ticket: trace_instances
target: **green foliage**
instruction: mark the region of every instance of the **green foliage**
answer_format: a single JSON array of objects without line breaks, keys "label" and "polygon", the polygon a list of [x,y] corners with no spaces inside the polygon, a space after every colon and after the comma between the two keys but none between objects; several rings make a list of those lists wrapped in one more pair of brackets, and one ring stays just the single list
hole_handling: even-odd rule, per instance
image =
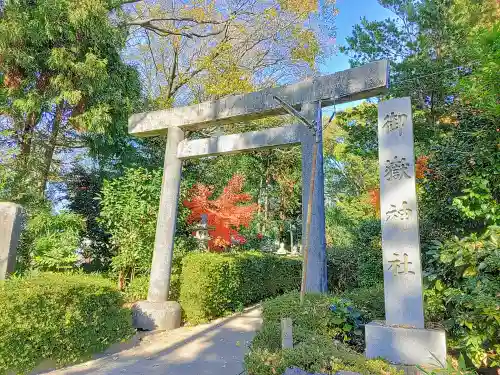
[{"label": "green foliage", "polygon": [[[438,367],[430,369],[425,369],[422,367],[417,365],[416,367],[425,375],[474,375],[478,373],[474,369],[467,366],[463,355],[460,355],[457,361],[452,359],[448,358],[446,364],[441,363],[442,367]],[[440,361],[433,355],[435,357],[437,364]]]},{"label": "green foliage", "polygon": [[130,311],[122,307],[122,296],[108,280],[94,275],[44,273],[23,278],[16,278],[0,283],[0,357],[0,372],[11,370],[22,373],[28,372],[44,360],[54,360],[60,366],[78,361],[93,353],[102,351],[112,344],[128,338],[133,334]]},{"label": "green foliage", "polygon": [[[146,276],[136,276],[130,281],[126,287],[124,292],[125,294],[125,298],[126,302],[131,303],[142,300],[146,300],[147,298],[150,278]],[[173,276],[170,277],[173,278]]]},{"label": "green foliage", "polygon": [[430,257],[426,280],[428,284],[425,294],[427,305],[427,318],[436,321],[441,321],[448,330],[450,338],[449,346],[462,352],[476,367],[496,366],[500,365],[500,305],[498,295],[500,288],[500,249],[498,240],[500,232],[499,227],[492,226],[481,236],[474,234],[461,239],[457,237],[443,243],[436,242],[426,255]]},{"label": "green foliage", "polygon": [[129,112],[137,108],[140,91],[140,84],[136,70],[123,62],[120,55],[127,36],[127,29],[118,27],[109,15],[117,4],[102,0],[88,1],[62,0],[31,2],[15,0],[6,3],[3,7],[0,23],[0,111],[7,119],[7,128],[11,132],[3,138],[16,147],[19,155],[14,167],[16,177],[9,188],[13,199],[19,200],[24,194],[26,180],[32,181],[40,194],[44,193],[47,180],[59,175],[59,163],[53,163],[58,151],[86,146],[95,159],[104,162],[115,158],[127,149],[133,149],[123,140],[127,137],[126,125]]},{"label": "green foliage", "polygon": [[[360,314],[349,301],[335,296],[312,294],[307,294],[301,307],[299,293],[291,293],[266,301],[263,305],[263,326],[254,338],[249,352],[245,358],[245,367],[250,375],[267,375],[283,373],[287,367],[298,367],[311,373],[316,372],[331,374],[341,370],[354,371],[363,374],[398,374],[396,370],[383,361],[379,360],[366,360],[363,355],[357,353],[347,346],[333,339],[340,339],[362,351],[363,347],[354,338],[359,334],[354,327],[357,321],[363,319]],[[291,318],[293,323],[293,331],[294,345],[293,349],[281,349],[281,341],[280,320],[285,317]]]},{"label": "green foliage", "polygon": [[[195,245],[179,236],[175,241],[170,283],[169,296],[169,300],[173,300],[177,301],[179,300],[182,265],[183,259]],[[147,276],[135,276],[126,287],[125,292],[125,297],[128,302],[134,302],[147,299],[150,278],[148,274]]]},{"label": "green foliage", "polygon": [[[299,294],[295,292],[286,294],[267,301],[263,304],[263,316],[264,326],[271,326],[279,332],[281,319],[286,317],[291,318],[294,324],[294,344],[300,343],[312,334],[322,335],[334,339],[342,341],[360,350],[364,348],[363,334],[359,326],[365,320],[360,313],[349,300],[332,295],[308,294],[305,299],[303,305],[300,304]],[[280,334],[276,336],[278,341],[268,341],[269,347],[280,347]],[[256,337],[256,342],[262,341],[258,333]]]},{"label": "green foliage", "polygon": [[383,279],[380,223],[379,219],[366,219],[359,221],[351,219],[345,214],[345,207],[334,207],[327,210],[327,233],[331,238],[331,244],[327,249],[329,290],[336,293],[359,287],[369,287],[380,284]]},{"label": "green foliage", "polygon": [[375,320],[385,320],[385,305],[383,284],[382,280],[379,284],[369,287],[359,288],[350,290],[342,294],[342,297],[351,301],[356,308],[360,311],[365,321],[368,322]]},{"label": "green foliage", "polygon": [[[461,93],[468,104],[489,116],[498,118],[500,115],[500,105],[497,98],[500,96],[500,89],[498,83],[500,80],[500,22],[498,22],[498,10],[496,16],[497,16],[496,23],[489,27],[488,22],[485,22],[474,29],[467,41],[466,48],[462,50],[470,60],[475,61],[477,65],[470,76],[464,77],[460,80],[459,84]],[[495,12],[491,12],[491,16],[485,12],[486,16],[495,17]],[[493,3],[489,0],[484,3]]]},{"label": "green foliage", "polygon": [[20,252],[23,256],[24,260],[22,267],[28,267],[32,269],[45,270],[60,270],[73,268],[78,259],[77,251],[81,243],[81,234],[85,228],[85,221],[82,216],[68,211],[62,211],[56,214],[44,209],[36,212],[31,215],[27,221],[26,228],[23,233],[22,242],[22,248]]},{"label": "green foliage", "polygon": [[162,170],[151,171],[141,168],[127,169],[123,176],[110,180],[104,180],[101,196],[101,209],[99,221],[111,236],[111,241],[116,253],[112,260],[112,266],[115,271],[123,273],[129,276],[133,274],[147,272],[151,265],[160,193]]},{"label": "green foliage", "polygon": [[180,302],[184,310],[187,320],[191,323],[197,323],[221,316],[268,297],[272,297],[284,292],[298,289],[300,285],[302,262],[297,259],[293,259],[257,252],[245,252],[233,254],[199,253],[188,254],[184,259],[181,279]]},{"label": "green foliage", "polygon": [[291,349],[287,349],[274,351],[260,347],[252,347],[250,352],[245,356],[245,366],[249,375],[267,375],[282,374],[289,367],[298,367],[312,373],[317,373],[334,374],[338,371],[349,371],[356,372],[366,375],[372,375],[376,374],[385,375],[389,374],[394,375],[401,374],[396,369],[382,360],[367,360],[364,356],[349,349],[341,344],[337,344],[327,337],[318,335],[311,335],[309,338]]}]

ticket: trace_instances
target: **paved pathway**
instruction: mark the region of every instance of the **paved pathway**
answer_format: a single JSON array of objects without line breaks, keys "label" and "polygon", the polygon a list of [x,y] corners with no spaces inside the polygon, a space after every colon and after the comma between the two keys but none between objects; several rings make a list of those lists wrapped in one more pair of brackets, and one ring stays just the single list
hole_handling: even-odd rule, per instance
[{"label": "paved pathway", "polygon": [[242,313],[206,324],[193,327],[182,327],[176,330],[151,334],[143,338],[138,346],[121,352],[98,359],[48,373],[52,375],[88,375],[92,374],[101,375],[238,375],[243,372],[243,359],[248,345],[261,323],[261,311],[259,307],[254,307],[246,310]]}]

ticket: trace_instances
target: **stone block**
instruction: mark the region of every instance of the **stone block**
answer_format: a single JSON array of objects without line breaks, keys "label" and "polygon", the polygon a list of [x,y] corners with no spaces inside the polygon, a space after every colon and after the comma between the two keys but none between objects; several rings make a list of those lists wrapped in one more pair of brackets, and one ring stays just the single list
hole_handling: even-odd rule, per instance
[{"label": "stone block", "polygon": [[10,273],[14,272],[15,268],[17,247],[22,228],[22,207],[16,204],[7,202],[0,202],[0,280],[6,279]]},{"label": "stone block", "polygon": [[442,330],[414,328],[409,328],[398,326],[388,326],[381,322],[371,322],[365,326],[366,358],[374,358],[381,357],[394,364],[413,365],[419,365],[433,367],[439,367],[446,364],[446,341],[445,332]]},{"label": "stone block", "polygon": [[290,318],[282,318],[281,321],[281,327],[282,347],[283,349],[288,348],[293,348],[293,326],[292,319]]},{"label": "stone block", "polygon": [[136,328],[149,331],[154,330],[172,330],[180,327],[181,323],[181,308],[180,304],[174,301],[157,302],[145,301],[139,301],[132,306],[133,320],[133,326]]}]

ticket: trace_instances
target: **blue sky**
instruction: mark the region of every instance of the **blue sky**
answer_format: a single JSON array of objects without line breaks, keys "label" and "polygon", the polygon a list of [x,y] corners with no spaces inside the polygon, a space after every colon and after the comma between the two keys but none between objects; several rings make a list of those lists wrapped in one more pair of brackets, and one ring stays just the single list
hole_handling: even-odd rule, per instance
[{"label": "blue sky", "polygon": [[[395,16],[391,12],[380,5],[377,0],[337,0],[337,6],[339,13],[336,18],[337,38],[337,46],[346,45],[345,39],[352,34],[352,27],[361,21],[360,20],[364,15],[369,21],[380,20]],[[328,74],[343,70],[350,68],[347,56],[340,53],[332,56],[319,66],[320,74]],[[357,101],[337,106],[337,110],[342,110],[359,104],[362,101]],[[330,115],[333,108],[329,107],[323,110],[325,115]]]},{"label": "blue sky", "polygon": [[[336,18],[337,38],[337,45],[345,45],[345,39],[352,34],[352,27],[359,22],[364,15],[369,21],[378,20],[382,20],[394,16],[391,12],[381,6],[377,0],[337,0],[337,6],[339,13]],[[320,64],[320,70],[322,74],[326,74],[348,69],[349,67],[348,57],[340,53],[327,59],[324,64]]]}]

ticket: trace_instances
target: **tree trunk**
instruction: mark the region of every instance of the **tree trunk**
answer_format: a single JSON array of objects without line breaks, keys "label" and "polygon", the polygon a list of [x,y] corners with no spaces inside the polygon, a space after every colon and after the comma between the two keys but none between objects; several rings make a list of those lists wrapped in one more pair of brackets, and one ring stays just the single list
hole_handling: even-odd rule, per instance
[{"label": "tree trunk", "polygon": [[27,115],[23,128],[19,137],[20,151],[19,160],[23,163],[23,167],[26,167],[29,160],[29,157],[31,153],[32,140],[36,122],[36,117],[35,112]]},{"label": "tree trunk", "polygon": [[262,221],[261,217],[262,207],[261,202],[263,186],[263,178],[261,175],[259,186],[257,201],[258,205],[257,213],[259,218],[258,228],[258,232],[261,233],[262,233]]},{"label": "tree trunk", "polygon": [[125,273],[122,269],[119,273],[118,280],[118,284],[117,286],[119,291],[123,291],[125,287]]},{"label": "tree trunk", "polygon": [[55,116],[53,123],[50,136],[46,148],[43,161],[42,172],[40,183],[40,190],[42,194],[44,194],[49,175],[53,157],[60,128],[62,117],[62,106],[57,106]]},{"label": "tree trunk", "polygon": [[268,195],[266,192],[264,207],[264,220],[263,224],[262,233],[265,234],[267,230],[268,213],[269,203]]}]

